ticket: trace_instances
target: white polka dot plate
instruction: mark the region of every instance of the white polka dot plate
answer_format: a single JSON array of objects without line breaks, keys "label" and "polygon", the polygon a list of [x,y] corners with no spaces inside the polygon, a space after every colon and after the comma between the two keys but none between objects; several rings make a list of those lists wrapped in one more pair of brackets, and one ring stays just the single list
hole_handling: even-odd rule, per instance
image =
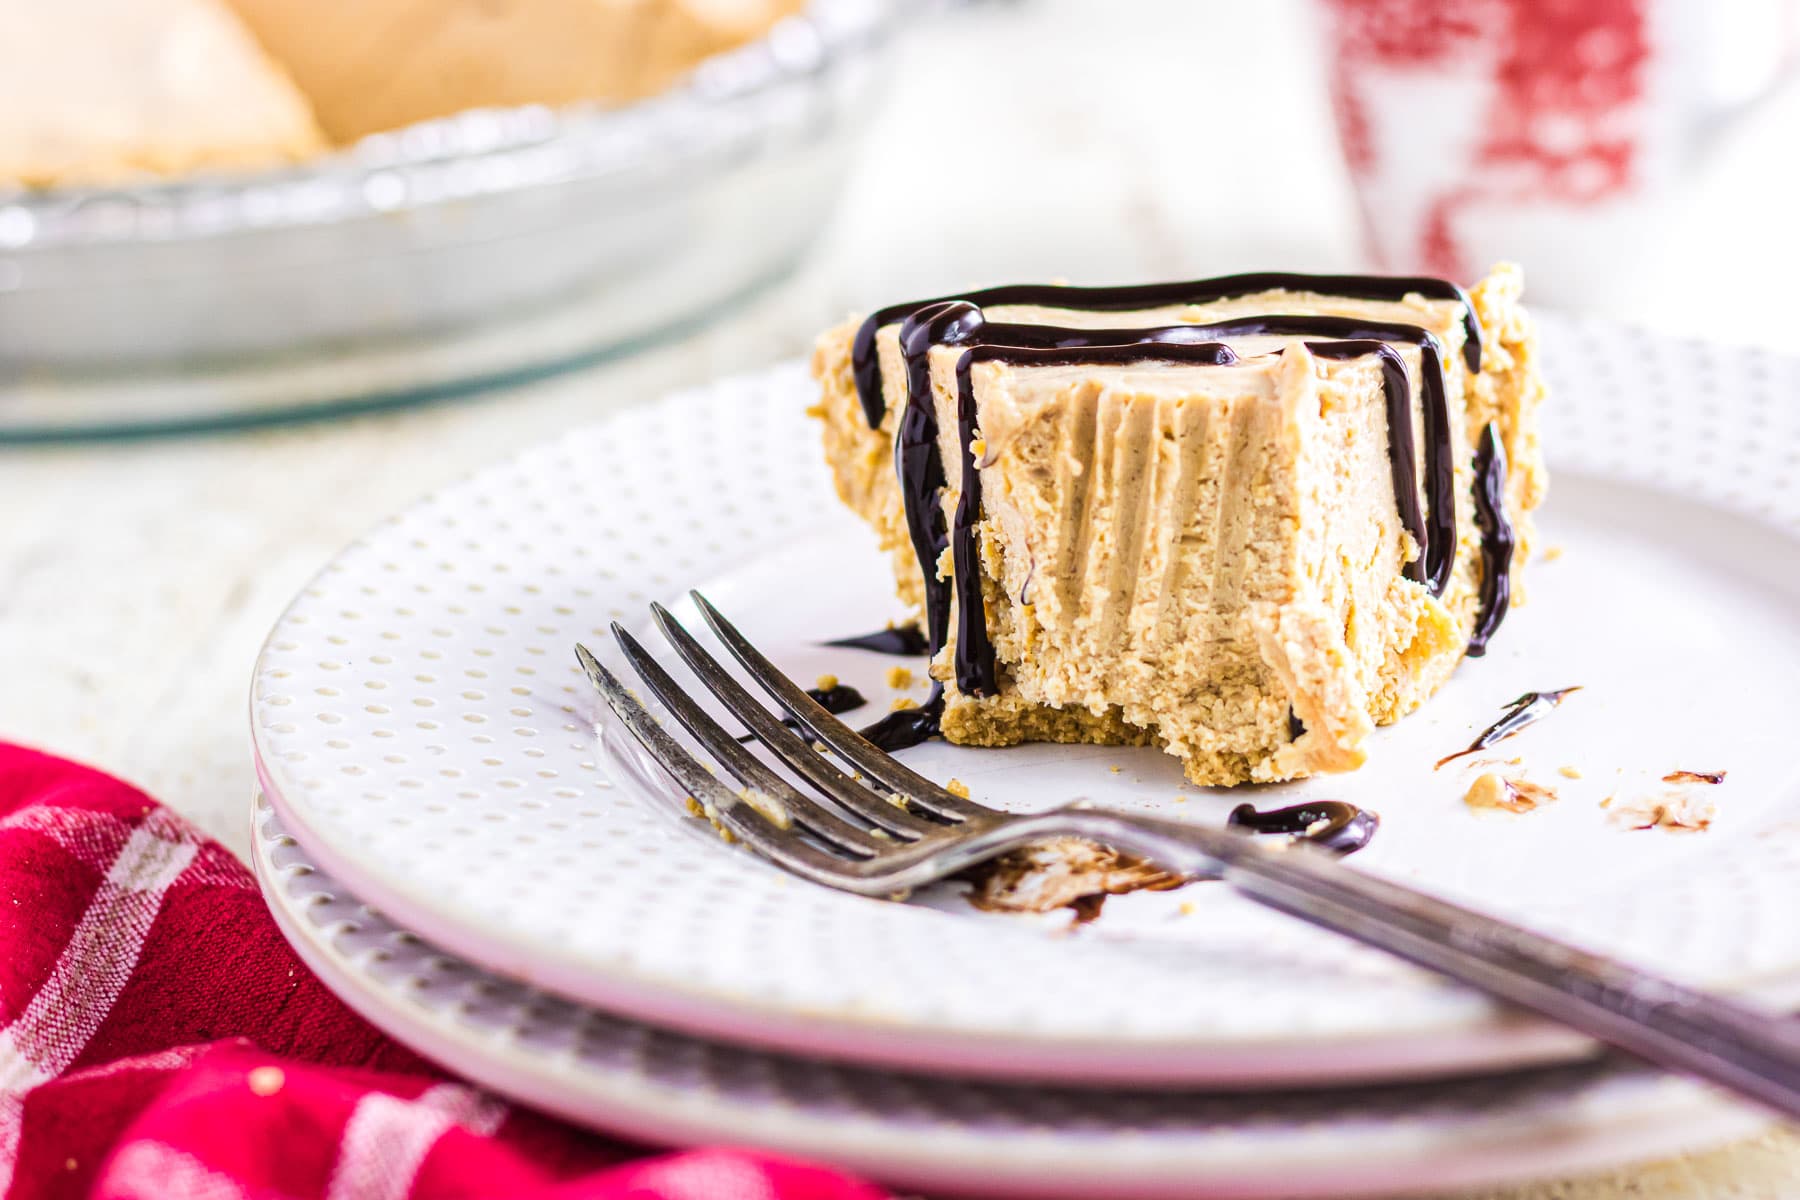
[{"label": "white polka dot plate", "polygon": [[[811,386],[795,365],[664,398],[482,472],[396,516],[345,550],[298,597],[271,634],[253,678],[252,723],[263,786],[291,833],[324,869],[398,922],[481,967],[638,1020],[723,1040],[917,1070],[1100,1083],[1266,1086],[1401,1078],[1563,1059],[1592,1050],[1577,1038],[1243,901],[1216,883],[1114,898],[1095,922],[976,913],[950,889],[902,905],[858,898],[797,882],[672,812],[663,786],[612,730],[602,747],[593,726],[602,708],[573,661],[573,643],[607,646],[609,621],[643,624],[648,603],[698,586],[797,678],[834,673],[872,698],[871,717],[900,695],[884,678],[894,660],[819,644],[896,616],[873,540],[832,498],[806,407]],[[1800,507],[1800,361],[1561,321],[1546,324],[1553,493],[1542,520],[1542,542],[1563,552],[1529,571],[1530,601],[1424,711],[1380,733],[1361,772],[1256,791],[1258,804],[1333,795],[1381,812],[1382,831],[1353,861],[1699,983],[1793,1003],[1800,985],[1800,763],[1788,733],[1800,694]],[[1081,796],[1216,821],[1245,795],[1184,787],[1175,761],[1153,750],[1051,747],[980,750],[931,744],[906,753],[915,767],[1001,806],[1043,806]],[[1470,768],[1431,769],[1521,692],[1576,684],[1585,689],[1505,749],[1559,797],[1531,814],[1477,813],[1461,802]],[[1726,771],[1722,785],[1685,785],[1689,801],[1715,810],[1705,833],[1631,828],[1674,770]]]},{"label": "white polka dot plate", "polygon": [[652,1145],[747,1144],[832,1163],[898,1187],[998,1199],[1206,1197],[1210,1200],[1415,1195],[1574,1173],[1721,1144],[1766,1124],[1762,1116],[1647,1069],[1606,1060],[1505,1076],[1365,1089],[1246,1095],[1020,1087],[930,1078],[799,1059],[694,1039],[584,1008],[482,971],[399,928],[318,869],[259,800],[252,861],[277,923],[309,967],[367,1019],[430,1058],[508,1097],[583,1124]]}]

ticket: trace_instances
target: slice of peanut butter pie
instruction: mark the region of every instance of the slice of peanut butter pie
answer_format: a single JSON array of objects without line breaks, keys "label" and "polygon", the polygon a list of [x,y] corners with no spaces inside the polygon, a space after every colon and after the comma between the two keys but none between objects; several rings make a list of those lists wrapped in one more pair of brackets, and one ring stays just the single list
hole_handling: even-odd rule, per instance
[{"label": "slice of peanut butter pie", "polygon": [[924,708],[896,714],[873,735],[892,746],[937,732],[956,743],[993,746],[1038,741],[1156,744],[1182,759],[1195,784],[1280,780],[1360,766],[1370,730],[1413,711],[1496,632],[1532,540],[1531,513],[1546,492],[1536,416],[1544,392],[1517,268],[1502,265],[1469,292],[1440,279],[1262,273],[1138,287],[1009,286],[894,306],[824,333],[814,354],[826,453],[841,499],[873,526],[894,564],[901,598],[916,609],[939,687]]}]

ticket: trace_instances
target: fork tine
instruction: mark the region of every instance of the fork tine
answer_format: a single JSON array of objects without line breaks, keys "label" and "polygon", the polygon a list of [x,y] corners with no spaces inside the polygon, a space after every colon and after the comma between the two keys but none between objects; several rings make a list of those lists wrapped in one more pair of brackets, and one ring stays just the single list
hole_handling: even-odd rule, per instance
[{"label": "fork tine", "polygon": [[577,644],[576,655],[586,675],[639,744],[727,830],[763,855],[808,878],[841,887],[844,874],[855,871],[855,863],[840,859],[810,844],[770,817],[716,778],[674,738],[638,700],[583,645]]},{"label": "fork tine", "polygon": [[709,627],[741,665],[770,696],[814,736],[827,745],[856,770],[901,795],[920,808],[952,821],[993,816],[995,811],[958,797],[902,765],[835,717],[786,677],[697,591],[690,591],[690,595]]},{"label": "fork tine", "polygon": [[787,727],[732,676],[662,605],[652,602],[651,609],[665,636],[700,680],[769,750],[841,807],[863,821],[884,827],[910,841],[944,829],[941,823],[916,817],[883,796],[857,783]]},{"label": "fork tine", "polygon": [[629,663],[663,704],[713,757],[749,790],[739,795],[762,812],[761,799],[779,806],[783,813],[812,834],[855,855],[870,856],[882,848],[882,843],[865,828],[849,824],[791,786],[710,717],[693,698],[686,693],[638,641],[616,621],[611,629]]}]

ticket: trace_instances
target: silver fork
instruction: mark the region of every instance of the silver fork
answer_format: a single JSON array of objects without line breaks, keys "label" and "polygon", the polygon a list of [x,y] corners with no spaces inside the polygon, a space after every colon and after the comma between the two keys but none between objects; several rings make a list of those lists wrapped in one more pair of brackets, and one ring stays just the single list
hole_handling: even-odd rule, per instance
[{"label": "silver fork", "polygon": [[[1706,993],[1340,864],[1331,853],[1302,839],[1281,840],[1075,804],[1034,815],[1000,812],[951,793],[907,768],[844,724],[788,679],[698,592],[690,596],[710,629],[746,673],[810,738],[801,737],[753,695],[661,605],[651,605],[658,627],[710,693],[774,755],[819,794],[810,797],[735,739],[616,621],[611,627],[626,660],[673,716],[741,787],[733,787],[712,773],[584,645],[575,647],[581,666],[628,731],[721,828],[779,866],[817,883],[870,896],[896,897],[1011,850],[1053,837],[1075,836],[1128,852],[1184,877],[1219,879],[1260,903],[1382,950],[1533,1011],[1657,1065],[1716,1085],[1800,1121],[1800,1020]],[[826,750],[851,769],[834,766]]]}]

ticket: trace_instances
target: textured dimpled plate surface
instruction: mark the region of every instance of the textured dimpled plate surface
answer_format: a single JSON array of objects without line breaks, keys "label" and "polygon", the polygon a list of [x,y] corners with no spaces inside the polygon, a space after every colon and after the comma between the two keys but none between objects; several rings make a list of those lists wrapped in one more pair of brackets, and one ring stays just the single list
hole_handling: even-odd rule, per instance
[{"label": "textured dimpled plate surface", "polygon": [[1607,1061],[1487,1078],[1352,1091],[1250,1095],[1076,1090],[940,1080],[790,1058],[693,1039],[584,1008],[479,970],[391,923],[318,869],[266,804],[258,803],[252,861],[277,922],[312,970],[373,1023],[447,1066],[518,1101],[651,1145],[731,1141],[829,1161],[897,1186],[932,1192],[1052,1200],[1107,1197],[1330,1198],[1423,1193],[1561,1175],[1719,1143],[1755,1130],[1766,1118],[1720,1101],[1701,1088],[1634,1066]]},{"label": "textured dimpled plate surface", "polygon": [[[797,677],[839,673],[886,707],[885,660],[816,645],[894,617],[884,561],[832,495],[805,407],[812,387],[797,364],[667,397],[499,465],[421,502],[350,546],[307,587],[273,630],[255,672],[251,715],[263,784],[295,837],[336,877],[401,922],[484,967],[649,1021],[814,1053],[982,1074],[1254,1084],[1399,1076],[1574,1054],[1580,1043],[1401,965],[1258,909],[1215,884],[1114,899],[1098,922],[1071,934],[1066,914],[1017,918],[978,915],[952,894],[895,905],[805,886],[674,818],[594,733],[601,707],[573,663],[574,642],[605,646],[611,620],[642,626],[647,604],[699,585]],[[1800,360],[1666,339],[1615,326],[1547,321],[1545,353],[1554,393],[1545,429],[1555,480],[1540,539],[1567,552],[1527,572],[1530,602],[1424,711],[1379,734],[1363,771],[1261,792],[1259,804],[1335,795],[1381,811],[1383,831],[1358,862],[1701,982],[1791,994],[1800,976],[1800,933],[1775,915],[1800,911],[1800,777],[1772,713],[1792,711],[1799,668],[1800,405]],[[958,775],[988,802],[1036,807],[1079,795],[1216,821],[1242,796],[1187,788],[1167,755],[1089,747],[979,751],[928,745],[908,760],[940,779]],[[1586,689],[1511,747],[1562,799],[1529,816],[1472,813],[1459,801],[1468,773],[1429,769],[1520,692],[1572,684]],[[1629,831],[1601,801],[1650,793],[1665,770],[1729,770],[1709,832]]]}]

